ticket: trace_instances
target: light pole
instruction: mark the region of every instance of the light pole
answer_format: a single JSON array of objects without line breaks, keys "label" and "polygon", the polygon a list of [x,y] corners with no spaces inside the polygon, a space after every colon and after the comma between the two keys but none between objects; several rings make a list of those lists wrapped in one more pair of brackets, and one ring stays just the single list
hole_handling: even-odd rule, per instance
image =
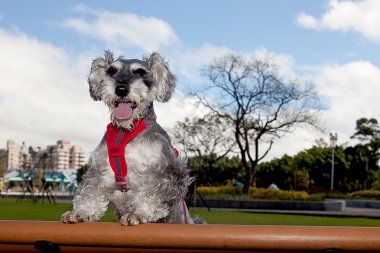
[{"label": "light pole", "polygon": [[331,187],[330,191],[332,192],[334,188],[334,163],[335,149],[338,137],[338,135],[335,131],[335,133],[330,133],[330,143],[332,150],[331,170]]}]

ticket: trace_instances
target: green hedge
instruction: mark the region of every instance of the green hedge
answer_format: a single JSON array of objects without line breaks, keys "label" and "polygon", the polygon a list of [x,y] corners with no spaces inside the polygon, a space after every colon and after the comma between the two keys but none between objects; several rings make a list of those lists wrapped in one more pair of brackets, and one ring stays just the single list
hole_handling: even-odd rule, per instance
[{"label": "green hedge", "polygon": [[272,190],[261,188],[251,188],[249,196],[243,195],[242,187],[232,186],[223,186],[221,187],[198,187],[197,190],[202,196],[206,198],[223,199],[239,199],[237,198],[246,199],[256,199],[279,200],[305,200],[308,198],[308,194],[303,191],[292,191],[276,190]]},{"label": "green hedge", "polygon": [[202,194],[205,195],[227,194],[234,195],[239,195],[243,194],[242,187],[232,186],[225,186],[213,187],[199,186],[201,187],[197,187],[197,191]]},{"label": "green hedge", "polygon": [[326,199],[346,199],[351,198],[346,194],[340,193],[336,193],[332,192],[334,193],[316,193],[309,195],[308,201],[309,200],[314,201],[322,201]]},{"label": "green hedge", "polygon": [[196,189],[202,196],[206,198],[221,199],[239,199],[243,200],[252,199],[282,200],[323,200],[327,198],[342,199],[380,199],[380,191],[372,190],[366,190],[353,192],[348,194],[332,193],[321,193],[309,195],[304,191],[295,191],[275,190],[271,190],[263,188],[251,188],[249,196],[243,195],[242,187],[232,186],[208,187],[201,186]]},{"label": "green hedge", "polygon": [[294,191],[276,190],[272,190],[261,188],[252,188],[250,192],[250,197],[253,199],[257,199],[278,200],[304,200],[308,199],[308,195],[307,192],[303,191]]},{"label": "green hedge", "polygon": [[346,194],[340,193],[319,193],[313,194],[309,196],[309,200],[315,200],[334,199],[376,199],[380,200],[380,191],[372,190],[361,190],[363,191],[358,191]]},{"label": "green hedge", "polygon": [[353,192],[347,195],[351,198],[369,199],[380,199],[380,191],[372,190],[361,190],[363,191],[359,191]]}]

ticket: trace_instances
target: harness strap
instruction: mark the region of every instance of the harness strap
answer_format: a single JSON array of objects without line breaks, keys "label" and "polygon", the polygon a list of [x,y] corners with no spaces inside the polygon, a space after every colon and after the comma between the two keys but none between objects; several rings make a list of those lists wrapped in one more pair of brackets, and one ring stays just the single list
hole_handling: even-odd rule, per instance
[{"label": "harness strap", "polygon": [[184,224],[189,224],[187,217],[187,209],[185,199],[183,199],[182,202],[182,209],[184,217]]},{"label": "harness strap", "polygon": [[143,120],[135,120],[133,123],[135,127],[130,131],[125,130],[124,128],[118,128],[114,127],[112,123],[107,125],[106,140],[107,144],[109,161],[112,169],[115,175],[115,181],[117,185],[117,189],[123,192],[128,191],[125,180],[127,173],[127,165],[125,157],[125,148],[128,142],[137,136],[145,129],[146,125]]}]

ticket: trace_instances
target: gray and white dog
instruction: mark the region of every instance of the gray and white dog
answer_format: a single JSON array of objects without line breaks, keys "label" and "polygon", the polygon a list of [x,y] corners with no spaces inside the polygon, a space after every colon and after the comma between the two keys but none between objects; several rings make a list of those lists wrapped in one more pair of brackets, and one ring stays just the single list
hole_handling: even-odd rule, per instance
[{"label": "gray and white dog", "polygon": [[175,78],[169,69],[168,64],[160,54],[155,52],[141,60],[120,58],[115,59],[110,51],[106,51],[103,58],[98,58],[93,61],[88,80],[91,97],[95,100],[101,100],[109,107],[112,124],[115,128],[132,132],[135,127],[134,123],[143,120],[146,126],[144,130],[126,145],[124,155],[128,169],[125,179],[127,191],[123,192],[117,189],[118,185],[115,181],[115,175],[109,161],[106,136],[102,140],[89,159],[89,167],[73,199],[73,210],[65,213],[61,216],[62,222],[69,223],[97,221],[104,215],[110,203],[114,205],[116,215],[122,225],[136,225],[142,223],[156,222],[167,223],[194,223],[188,214],[184,200],[188,187],[192,182],[186,161],[176,156],[172,148],[168,134],[157,124],[156,117],[153,107],[153,101],[166,102],[170,99],[175,87]]}]

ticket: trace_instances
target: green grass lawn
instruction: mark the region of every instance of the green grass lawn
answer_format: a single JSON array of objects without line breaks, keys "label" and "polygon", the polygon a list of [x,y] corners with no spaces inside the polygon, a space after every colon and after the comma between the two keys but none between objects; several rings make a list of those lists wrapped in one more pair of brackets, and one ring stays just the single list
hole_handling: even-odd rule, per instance
[{"label": "green grass lawn", "polygon": [[230,224],[253,225],[284,225],[307,226],[355,226],[376,227],[380,227],[380,219],[358,218],[329,217],[323,216],[296,215],[290,214],[272,214],[256,213],[233,211],[234,212],[226,211],[215,211],[209,212],[206,210],[196,210],[190,213],[194,215],[198,214],[210,224]]},{"label": "green grass lawn", "polygon": [[[195,210],[190,212],[192,216],[198,214],[210,224],[230,224],[253,225],[293,225],[316,226],[373,226],[380,227],[380,219],[356,218],[342,218],[332,217],[310,216],[297,215],[275,214],[262,214],[234,211],[218,211],[214,210],[210,212],[206,210]],[[39,202],[35,203],[28,199],[21,200],[2,198],[0,201],[0,220],[38,220],[59,221],[62,213],[72,209],[72,204],[50,204],[46,201],[43,203]],[[113,213],[113,209],[111,207],[101,221],[105,221],[118,222]]]},{"label": "green grass lawn", "polygon": [[[0,198],[0,220],[36,220],[55,221],[59,221],[61,214],[72,209],[72,204],[62,204],[64,203],[51,204],[45,199],[43,203],[41,200],[36,203],[29,199],[25,199],[21,200],[13,198]],[[105,216],[103,217],[102,221],[117,221],[113,213],[113,209],[110,207]]]}]

